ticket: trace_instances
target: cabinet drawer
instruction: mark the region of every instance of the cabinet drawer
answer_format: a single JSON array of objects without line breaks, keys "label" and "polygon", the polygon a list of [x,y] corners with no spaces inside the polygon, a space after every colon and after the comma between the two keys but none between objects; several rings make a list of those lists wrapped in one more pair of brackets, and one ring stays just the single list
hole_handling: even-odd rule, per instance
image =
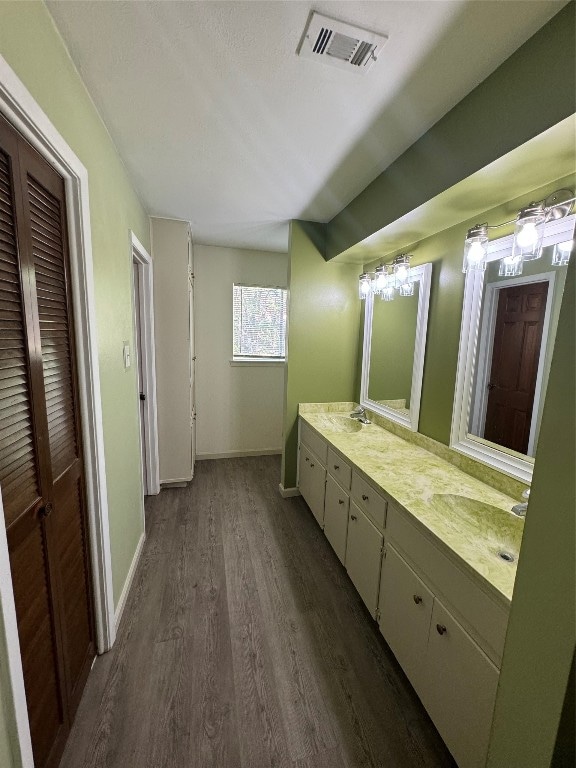
[{"label": "cabinet drawer", "polygon": [[434,593],[443,596],[453,608],[479,644],[496,665],[500,666],[508,620],[509,611],[493,599],[474,582],[472,577],[467,574],[454,563],[410,521],[406,513],[399,510],[390,503],[387,516],[387,541],[391,542],[422,574]]},{"label": "cabinet drawer", "polygon": [[326,471],[312,452],[305,445],[300,445],[299,472],[299,489],[304,499],[310,508],[319,524],[323,527],[324,517],[325,483],[326,475]]},{"label": "cabinet drawer", "polygon": [[460,768],[485,768],[491,725],[499,675],[498,670],[441,603],[435,598],[425,661],[425,685],[419,696]]},{"label": "cabinet drawer", "polygon": [[306,445],[318,458],[325,467],[326,464],[328,445],[326,441],[318,435],[305,423],[301,419],[300,424],[300,441]]},{"label": "cabinet drawer", "polygon": [[350,465],[345,462],[333,449],[328,448],[327,465],[328,472],[337,480],[341,487],[346,490],[350,489],[352,471]]},{"label": "cabinet drawer", "polygon": [[379,628],[417,693],[421,693],[423,687],[424,659],[426,652],[434,596],[393,547],[387,544],[385,557],[383,561],[379,601]]},{"label": "cabinet drawer", "polygon": [[383,530],[386,523],[386,517],[387,501],[370,485],[356,472],[352,472],[351,496],[358,505],[368,516],[376,526]]},{"label": "cabinet drawer", "polygon": [[348,527],[349,505],[349,496],[329,474],[326,483],[326,489],[324,523],[324,532],[328,540],[342,563],[345,564],[345,558]]},{"label": "cabinet drawer", "polygon": [[357,590],[366,605],[372,616],[376,615],[381,570],[383,537],[364,513],[351,500],[350,509],[345,564],[349,575]]}]

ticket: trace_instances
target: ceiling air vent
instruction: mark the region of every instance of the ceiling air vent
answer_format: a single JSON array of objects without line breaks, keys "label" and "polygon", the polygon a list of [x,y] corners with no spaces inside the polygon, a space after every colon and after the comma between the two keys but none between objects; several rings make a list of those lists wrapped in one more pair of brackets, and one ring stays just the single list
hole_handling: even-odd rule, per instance
[{"label": "ceiling air vent", "polygon": [[299,46],[298,55],[310,59],[314,59],[350,71],[365,73],[374,65],[383,46],[387,40],[387,36],[378,34],[329,18],[313,11],[310,16]]}]

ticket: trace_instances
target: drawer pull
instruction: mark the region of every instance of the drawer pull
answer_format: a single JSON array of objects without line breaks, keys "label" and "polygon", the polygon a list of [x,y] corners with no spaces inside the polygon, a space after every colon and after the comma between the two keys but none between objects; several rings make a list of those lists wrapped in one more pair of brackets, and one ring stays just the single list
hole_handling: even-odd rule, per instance
[{"label": "drawer pull", "polygon": [[445,625],[437,624],[436,626],[437,632],[441,635],[442,635],[446,634],[447,630],[447,629]]},{"label": "drawer pull", "polygon": [[413,594],[413,599],[416,605],[423,603],[423,598],[420,596],[415,594],[414,596]]},{"label": "drawer pull", "polygon": [[356,519],[357,521],[357,516],[355,515],[351,515],[351,520],[355,521]]},{"label": "drawer pull", "polygon": [[332,465],[334,466],[334,470],[339,470],[340,466],[338,465]]},{"label": "drawer pull", "polygon": [[339,504],[342,505],[344,504],[344,500],[340,499],[339,500]]},{"label": "drawer pull", "polygon": [[368,501],[368,497],[369,498],[367,495],[363,494],[362,496],[362,500],[364,501]]}]

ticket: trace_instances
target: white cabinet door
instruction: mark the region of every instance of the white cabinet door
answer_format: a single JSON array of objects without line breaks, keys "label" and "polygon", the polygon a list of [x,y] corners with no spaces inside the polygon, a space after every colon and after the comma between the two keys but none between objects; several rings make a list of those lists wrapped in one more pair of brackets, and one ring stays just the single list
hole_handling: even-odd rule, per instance
[{"label": "white cabinet door", "polygon": [[383,536],[354,502],[350,500],[350,507],[345,565],[351,579],[373,617],[376,614],[382,557]]},{"label": "white cabinet door", "polygon": [[423,686],[422,680],[424,659],[426,653],[434,596],[391,545],[387,543],[385,556],[383,561],[379,601],[379,627],[387,642],[415,689],[419,694]]},{"label": "white cabinet door", "polygon": [[319,524],[323,527],[324,519],[324,505],[325,489],[326,471],[323,465],[319,461],[316,456],[303,445],[300,446],[299,470],[299,489],[303,497],[307,503]]},{"label": "white cabinet door", "polygon": [[425,663],[425,686],[420,696],[433,721],[460,768],[484,768],[486,759],[499,672],[489,659],[439,601],[435,598]]},{"label": "white cabinet door", "polygon": [[327,538],[342,563],[345,564],[345,559],[349,513],[349,496],[328,473],[326,485],[326,489],[324,523],[324,531]]}]

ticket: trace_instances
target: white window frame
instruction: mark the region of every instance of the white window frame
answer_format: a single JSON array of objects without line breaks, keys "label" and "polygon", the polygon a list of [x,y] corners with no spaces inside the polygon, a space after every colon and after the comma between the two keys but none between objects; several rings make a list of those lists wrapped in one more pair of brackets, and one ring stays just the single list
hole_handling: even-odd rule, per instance
[{"label": "white window frame", "polygon": [[[232,342],[232,356],[230,360],[231,366],[247,366],[254,365],[258,366],[265,365],[284,365],[286,361],[287,340],[288,310],[288,289],[282,286],[272,285],[259,285],[233,282],[233,297],[234,295],[234,288],[249,288],[267,290],[279,290],[284,292],[286,304],[286,315],[284,345],[284,356],[280,357],[251,356],[239,355],[234,354],[234,345]],[[232,308],[232,334],[234,334],[234,305]]]}]

